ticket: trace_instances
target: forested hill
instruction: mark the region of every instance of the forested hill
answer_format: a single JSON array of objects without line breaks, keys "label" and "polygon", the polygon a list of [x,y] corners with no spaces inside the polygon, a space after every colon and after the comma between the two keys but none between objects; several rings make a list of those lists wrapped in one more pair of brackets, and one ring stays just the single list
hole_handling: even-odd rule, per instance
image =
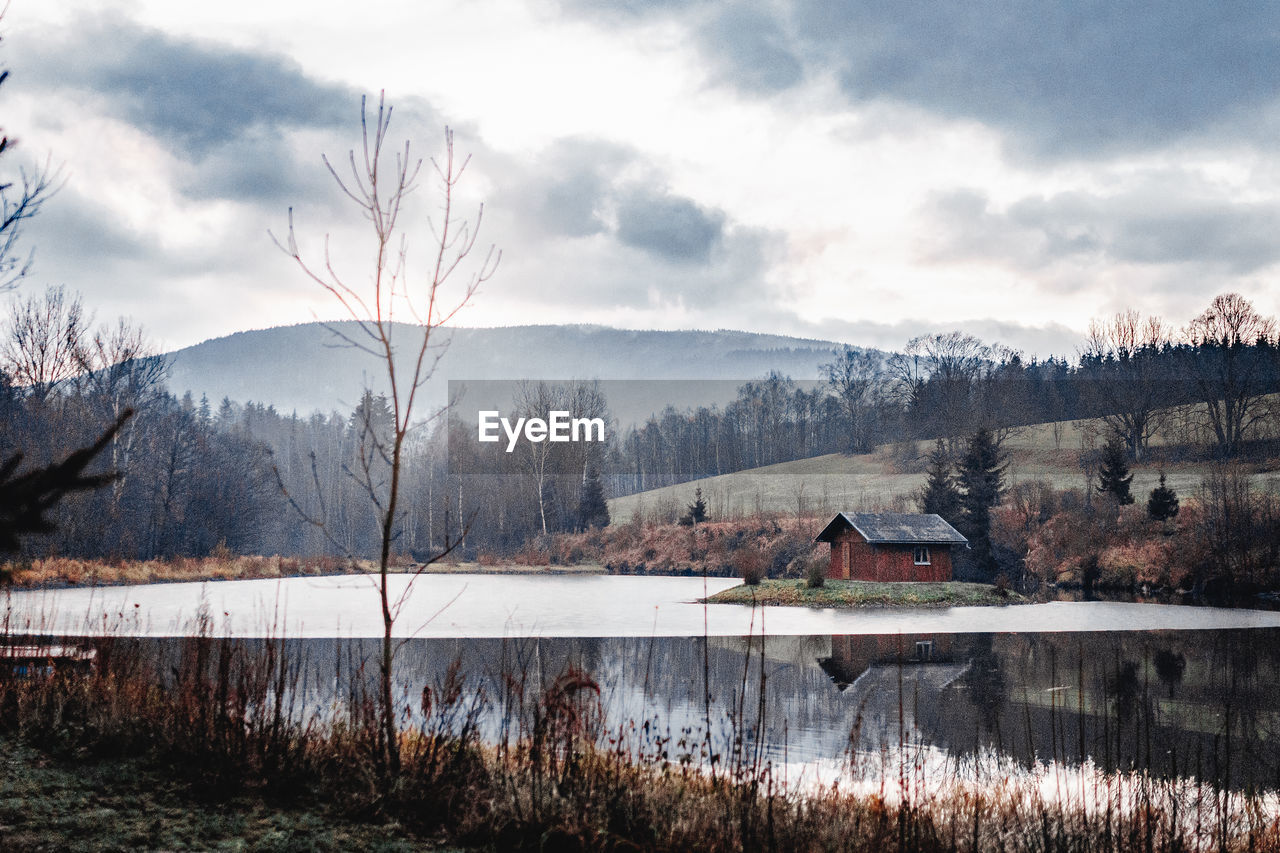
[{"label": "forested hill", "polygon": [[[583,324],[452,329],[452,340],[439,365],[430,395],[433,401],[444,402],[443,381],[469,379],[709,379],[745,380],[762,377],[775,370],[797,379],[818,378],[820,364],[831,361],[835,342],[735,331],[633,331]],[[373,357],[343,344],[331,328],[359,340],[360,331],[351,323],[314,323],[235,333],[171,353],[169,388],[179,396],[189,390],[197,400],[204,393],[215,406],[223,398],[272,404],[280,412],[347,411],[354,407],[365,385],[382,392],[384,368]],[[415,351],[416,329],[398,325],[402,358]]]}]

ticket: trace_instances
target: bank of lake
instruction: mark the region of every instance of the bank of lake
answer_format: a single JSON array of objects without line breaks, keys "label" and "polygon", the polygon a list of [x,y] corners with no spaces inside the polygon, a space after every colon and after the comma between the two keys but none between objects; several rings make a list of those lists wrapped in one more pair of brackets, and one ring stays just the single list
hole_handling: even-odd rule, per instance
[{"label": "bank of lake", "polygon": [[1015,592],[987,584],[962,582],[881,582],[827,579],[821,587],[811,587],[806,580],[782,579],[768,579],[755,585],[743,584],[721,591],[706,598],[707,603],[782,606],[803,606],[827,608],[993,606],[1029,603],[1027,598]]}]

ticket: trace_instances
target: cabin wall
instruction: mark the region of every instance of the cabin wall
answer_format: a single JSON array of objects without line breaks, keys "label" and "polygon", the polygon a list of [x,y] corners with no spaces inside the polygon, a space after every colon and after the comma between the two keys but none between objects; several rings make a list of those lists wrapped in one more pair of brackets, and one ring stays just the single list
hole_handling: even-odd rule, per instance
[{"label": "cabin wall", "polygon": [[850,579],[876,581],[948,581],[952,579],[951,546],[929,546],[931,564],[919,566],[914,564],[914,545],[870,545],[856,531],[848,530],[839,534],[831,543],[827,577],[834,579]]}]

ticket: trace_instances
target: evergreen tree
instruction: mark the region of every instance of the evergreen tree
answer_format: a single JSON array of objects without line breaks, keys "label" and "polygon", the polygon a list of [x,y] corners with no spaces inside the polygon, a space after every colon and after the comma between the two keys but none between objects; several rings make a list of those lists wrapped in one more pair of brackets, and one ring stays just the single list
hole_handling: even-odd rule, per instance
[{"label": "evergreen tree", "polygon": [[1147,506],[1148,515],[1155,520],[1164,522],[1176,516],[1179,511],[1179,500],[1175,491],[1166,485],[1166,476],[1162,471],[1159,477],[1159,484],[1150,494]]},{"label": "evergreen tree", "polygon": [[[97,456],[101,453],[133,414],[128,408],[117,420],[93,445],[76,450],[62,461],[18,474],[23,458],[22,453],[15,453],[0,465],[0,554],[19,550],[20,536],[51,531],[53,526],[47,515],[57,503],[70,493],[95,490],[111,483],[119,477],[117,472],[86,474],[86,470]],[[8,580],[1,569],[0,580]]]},{"label": "evergreen tree", "polygon": [[679,523],[685,526],[689,526],[704,522],[708,519],[706,504],[702,497],[701,489],[699,487],[695,489],[695,501],[687,506],[687,511],[685,515],[680,518]]},{"label": "evergreen tree", "polygon": [[959,530],[969,540],[971,552],[979,568],[988,574],[993,573],[996,567],[990,536],[990,509],[999,503],[1003,485],[1004,464],[1001,453],[990,431],[982,426],[970,439],[959,466],[960,505]]},{"label": "evergreen tree", "polygon": [[594,527],[607,527],[610,522],[610,516],[598,470],[594,466],[589,469],[587,478],[583,484],[581,491],[578,511],[579,525],[580,529],[585,530]]},{"label": "evergreen tree", "polygon": [[1099,493],[1112,495],[1121,506],[1135,503],[1130,491],[1130,484],[1133,477],[1129,470],[1125,442],[1120,436],[1113,436],[1104,447],[1099,473],[1099,482],[1097,489]]},{"label": "evergreen tree", "polygon": [[952,473],[951,460],[944,441],[939,439],[929,457],[926,486],[920,496],[920,507],[922,512],[936,514],[954,525],[960,518],[960,506],[961,496]]}]

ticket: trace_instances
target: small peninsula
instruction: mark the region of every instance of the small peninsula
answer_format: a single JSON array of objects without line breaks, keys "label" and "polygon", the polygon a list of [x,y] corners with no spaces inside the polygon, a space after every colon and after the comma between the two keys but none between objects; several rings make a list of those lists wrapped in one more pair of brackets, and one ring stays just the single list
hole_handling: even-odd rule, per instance
[{"label": "small peninsula", "polygon": [[717,593],[704,600],[709,603],[723,603],[834,608],[881,607],[910,607],[941,608],[955,606],[999,606],[1028,603],[1028,599],[1018,593],[988,584],[952,581],[942,582],[886,582],[826,579],[822,587],[811,587],[805,580],[785,579],[770,579],[753,586],[745,583]]}]

